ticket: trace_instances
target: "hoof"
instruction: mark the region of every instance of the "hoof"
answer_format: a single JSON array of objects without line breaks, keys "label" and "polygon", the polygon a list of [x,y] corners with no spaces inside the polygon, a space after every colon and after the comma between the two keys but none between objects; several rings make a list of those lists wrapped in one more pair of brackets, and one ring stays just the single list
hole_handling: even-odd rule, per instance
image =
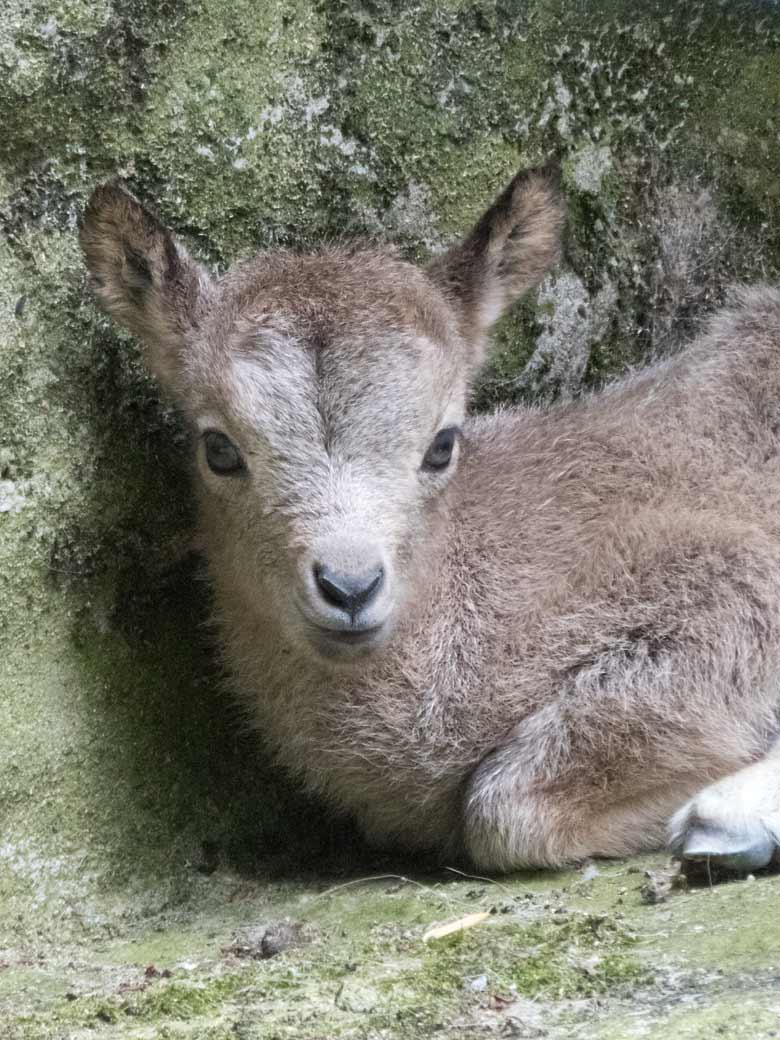
[{"label": "hoof", "polygon": [[737,833],[711,825],[692,825],[685,835],[680,853],[682,860],[694,863],[706,862],[717,868],[738,873],[747,873],[769,867],[774,857],[778,846],[773,837],[766,833]]},{"label": "hoof", "polygon": [[780,864],[780,757],[771,756],[702,790],[673,816],[669,826],[670,850],[683,861],[684,868],[696,873],[696,864],[716,872],[745,874]]}]

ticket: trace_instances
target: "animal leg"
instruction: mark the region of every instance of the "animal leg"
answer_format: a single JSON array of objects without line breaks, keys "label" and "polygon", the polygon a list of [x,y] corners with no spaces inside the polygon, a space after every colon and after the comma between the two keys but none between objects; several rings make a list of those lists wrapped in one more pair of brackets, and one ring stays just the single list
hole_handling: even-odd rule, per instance
[{"label": "animal leg", "polygon": [[[483,871],[506,872],[525,867],[559,867],[593,856],[613,857],[627,855],[661,846],[664,840],[665,822],[680,800],[679,785],[658,786],[643,793],[616,788],[613,792],[576,789],[569,785],[570,776],[557,777],[551,772],[546,779],[532,766],[522,748],[509,744],[487,756],[472,775],[464,798],[462,842],[472,862]],[[695,790],[695,782],[687,790]]]},{"label": "animal leg", "polygon": [[651,554],[634,556],[624,600],[616,583],[611,602],[548,625],[543,637],[559,649],[550,673],[540,676],[534,699],[539,706],[516,724],[475,768],[464,791],[461,838],[473,860],[484,869],[509,870],[525,865],[558,865],[592,855],[620,856],[664,845],[667,819],[688,799],[693,799],[673,820],[674,846],[686,855],[721,855],[754,866],[772,857],[780,830],[780,743],[767,755],[777,731],[780,646],[780,606],[775,585],[780,563],[775,546],[757,532],[708,528],[692,521]]},{"label": "animal leg", "polygon": [[780,740],[763,759],[704,788],[673,815],[669,825],[669,841],[673,852],[687,862],[705,861],[727,870],[745,872],[765,867],[780,855]]}]

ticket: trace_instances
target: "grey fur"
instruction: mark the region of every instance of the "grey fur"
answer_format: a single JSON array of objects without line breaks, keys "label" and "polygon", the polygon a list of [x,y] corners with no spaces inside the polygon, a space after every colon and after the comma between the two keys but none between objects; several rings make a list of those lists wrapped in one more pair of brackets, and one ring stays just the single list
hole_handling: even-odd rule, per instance
[{"label": "grey fur", "polygon": [[[198,432],[218,428],[241,449],[247,469],[229,477],[212,474],[198,436],[195,485],[228,666],[263,738],[287,769],[336,805],[354,814],[373,839],[467,855],[483,870],[558,864],[591,855],[623,854],[659,845],[674,811],[678,847],[694,811],[679,808],[701,788],[762,758],[777,734],[780,637],[779,292],[770,288],[743,290],[683,354],[631,375],[594,396],[542,410],[519,408],[466,418],[468,387],[485,354],[485,334],[499,313],[538,280],[556,259],[562,211],[550,174],[534,171],[517,177],[463,242],[422,272],[384,250],[332,248],[307,256],[263,254],[215,281],[194,264],[152,216],[116,185],[98,190],[86,214],[82,240],[99,299],[107,310],[145,339],[148,362]],[[311,567],[322,560],[346,574],[385,567],[384,586],[365,612],[366,640],[338,641],[343,618],[317,594]],[[437,430],[457,424],[464,430],[450,467],[439,473],[420,466]]]}]

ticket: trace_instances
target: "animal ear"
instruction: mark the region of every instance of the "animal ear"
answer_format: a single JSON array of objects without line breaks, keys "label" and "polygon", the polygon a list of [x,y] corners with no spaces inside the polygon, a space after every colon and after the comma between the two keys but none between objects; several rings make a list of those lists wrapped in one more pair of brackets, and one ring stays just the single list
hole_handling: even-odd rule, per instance
[{"label": "animal ear", "polygon": [[427,272],[460,311],[462,329],[469,342],[481,345],[485,334],[501,314],[524,293],[538,283],[559,258],[561,233],[565,212],[559,188],[560,177],[557,167],[550,166],[518,173],[464,240],[433,261]]},{"label": "animal ear", "polygon": [[149,210],[117,182],[110,182],[95,189],[86,209],[80,231],[80,241],[96,296],[104,310],[143,341],[148,366],[163,385],[175,383],[188,333],[197,327],[199,317],[212,294],[212,280],[208,273],[188,255],[186,251]]}]

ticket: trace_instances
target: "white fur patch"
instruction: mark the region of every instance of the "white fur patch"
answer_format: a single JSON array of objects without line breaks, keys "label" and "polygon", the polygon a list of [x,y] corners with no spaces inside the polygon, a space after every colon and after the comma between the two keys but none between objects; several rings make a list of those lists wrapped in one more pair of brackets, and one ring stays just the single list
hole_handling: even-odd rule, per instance
[{"label": "white fur patch", "polygon": [[769,857],[780,842],[780,753],[777,749],[762,760],[705,788],[673,815],[669,825],[670,846],[675,853],[685,858],[735,859],[745,855],[749,866],[756,867],[766,866],[760,860]]}]

